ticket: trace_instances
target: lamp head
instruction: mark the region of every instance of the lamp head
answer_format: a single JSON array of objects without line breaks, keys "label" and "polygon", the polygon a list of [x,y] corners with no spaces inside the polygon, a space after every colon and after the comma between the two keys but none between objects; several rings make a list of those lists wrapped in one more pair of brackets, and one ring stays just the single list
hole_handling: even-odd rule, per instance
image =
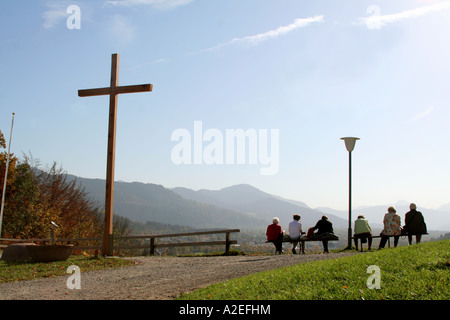
[{"label": "lamp head", "polygon": [[356,141],[359,140],[360,140],[360,138],[354,137],[344,137],[340,139],[343,140],[344,140],[347,151],[352,152],[355,146]]}]

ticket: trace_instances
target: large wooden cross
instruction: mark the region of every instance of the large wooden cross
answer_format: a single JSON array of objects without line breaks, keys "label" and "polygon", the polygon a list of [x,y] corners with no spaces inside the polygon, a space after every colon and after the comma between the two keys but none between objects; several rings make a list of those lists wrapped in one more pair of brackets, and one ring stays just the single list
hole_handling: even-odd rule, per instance
[{"label": "large wooden cross", "polygon": [[77,94],[81,97],[104,95],[110,95],[109,125],[108,138],[107,165],[106,187],[105,202],[105,218],[103,244],[103,255],[109,256],[113,255],[112,245],[113,225],[113,210],[114,188],[115,147],[116,135],[116,128],[117,108],[118,94],[144,92],[148,92],[152,91],[152,84],[147,84],[127,86],[118,86],[119,54],[112,54],[111,81],[110,87],[91,89],[79,90]]}]

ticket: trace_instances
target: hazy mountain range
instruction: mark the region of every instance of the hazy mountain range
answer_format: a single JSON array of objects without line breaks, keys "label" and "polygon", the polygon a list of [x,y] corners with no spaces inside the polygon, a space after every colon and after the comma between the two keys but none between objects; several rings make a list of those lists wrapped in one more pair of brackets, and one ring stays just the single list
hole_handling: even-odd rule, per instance
[{"label": "hazy mountain range", "polygon": [[[114,213],[138,222],[150,221],[167,224],[187,226],[197,228],[218,228],[265,229],[275,216],[279,217],[281,226],[286,230],[295,213],[301,214],[304,230],[314,225],[324,214],[328,215],[335,228],[346,229],[348,225],[347,218],[349,212],[325,208],[312,209],[302,202],[283,198],[266,193],[252,186],[244,184],[227,187],[220,190],[200,190],[196,191],[181,187],[169,189],[160,185],[131,182],[115,182]],[[441,210],[434,210],[422,209],[418,203],[419,209],[424,213],[429,230],[450,230],[450,208],[445,207]],[[72,179],[76,179],[89,195],[100,207],[104,207],[105,187],[105,180],[82,178],[68,175]],[[354,208],[352,216],[353,221],[359,213],[365,215],[373,227],[381,227],[384,214],[389,206],[372,206],[374,207]],[[409,203],[403,202],[396,206],[403,221]]]},{"label": "hazy mountain range", "polygon": [[[160,185],[135,182],[130,183],[118,181],[115,183],[114,200],[114,213],[138,222],[152,221],[166,224],[190,226],[196,228],[226,228],[257,229],[266,228],[275,216],[279,217],[281,226],[286,229],[294,213],[301,214],[303,224],[307,227],[314,226],[324,213],[317,210],[310,209],[303,203],[284,199],[268,194],[248,185],[237,185],[215,191],[209,190],[202,190],[196,191],[184,188],[167,189]],[[104,207],[105,189],[105,180],[99,179],[91,179],[69,176],[72,179],[76,179],[89,195],[100,207]],[[330,214],[328,215],[336,227],[344,227],[348,223],[343,219]]]},{"label": "hazy mountain range", "polygon": [[[418,211],[422,212],[426,222],[428,230],[443,231],[450,231],[450,204],[442,206],[437,209],[431,209],[420,207],[420,203],[416,203]],[[356,218],[359,215],[364,215],[368,220],[371,225],[382,224],[384,215],[390,205],[378,205],[376,206],[371,206],[354,208],[352,211],[352,217]],[[392,205],[396,208],[397,212],[401,219],[401,224],[404,225],[405,214],[409,211],[409,206],[410,202],[402,200]],[[342,218],[348,217],[348,211],[343,211],[322,207],[316,209],[326,213],[335,215]]]},{"label": "hazy mountain range", "polygon": [[[272,222],[273,217],[278,217],[283,228],[287,229],[288,224],[292,219],[293,214],[297,214],[301,215],[301,220],[305,228],[308,228],[315,225],[320,218],[325,214],[323,212],[309,208],[305,203],[285,199],[264,192],[250,185],[242,184],[224,188],[220,190],[201,190],[195,191],[190,189],[178,187],[171,190],[186,199],[194,200],[199,203],[205,203],[245,214],[263,220],[265,227]],[[348,223],[343,219],[332,214],[327,214],[335,227],[345,227]]]}]

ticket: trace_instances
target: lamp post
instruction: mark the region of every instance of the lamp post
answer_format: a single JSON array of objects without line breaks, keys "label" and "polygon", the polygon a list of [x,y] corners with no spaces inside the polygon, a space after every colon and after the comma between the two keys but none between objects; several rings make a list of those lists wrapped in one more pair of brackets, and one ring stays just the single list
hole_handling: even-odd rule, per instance
[{"label": "lamp post", "polygon": [[352,193],[352,188],[351,159],[351,153],[353,150],[355,146],[356,141],[361,139],[354,137],[344,137],[340,140],[344,140],[346,148],[349,153],[349,211],[348,232],[348,245],[347,249],[351,249],[351,240],[352,234],[351,221],[352,223],[351,216]]}]

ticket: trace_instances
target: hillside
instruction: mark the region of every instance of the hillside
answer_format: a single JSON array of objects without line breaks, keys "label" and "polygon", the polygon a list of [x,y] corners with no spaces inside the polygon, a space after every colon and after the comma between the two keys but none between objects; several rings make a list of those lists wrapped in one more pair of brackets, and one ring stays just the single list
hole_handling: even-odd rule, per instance
[{"label": "hillside", "polygon": [[[304,230],[314,225],[324,214],[328,215],[336,229],[346,229],[348,225],[347,218],[348,214],[347,210],[337,210],[323,207],[312,209],[302,202],[287,199],[264,192],[250,185],[242,184],[228,187],[218,190],[210,190],[202,189],[197,191],[181,187],[168,189],[160,185],[135,182],[130,183],[118,181],[115,185],[115,191],[114,210],[116,214],[137,222],[153,221],[158,223],[185,226],[201,229],[206,228],[234,228],[260,230],[266,228],[274,216],[279,217],[283,229],[287,229],[294,213],[301,214]],[[429,230],[450,231],[450,211],[444,206],[437,210],[421,208],[419,203],[419,209],[424,215]],[[67,175],[71,179],[76,179],[85,189],[93,200],[97,202],[100,207],[104,207],[105,187],[105,180],[99,179],[90,179]],[[372,227],[378,229],[382,228],[382,221],[388,205],[354,208],[352,212],[352,218],[354,221],[359,214],[365,215]],[[402,201],[394,204],[404,224],[404,215],[409,209],[406,201]]]},{"label": "hillside", "polygon": [[[252,229],[265,229],[275,216],[279,217],[283,229],[287,229],[287,224],[292,220],[292,216],[295,212],[301,215],[303,224],[307,227],[313,226],[321,217],[323,213],[317,210],[311,209],[299,202],[290,201],[269,194],[249,185],[240,185],[228,187],[220,190],[203,190],[195,191],[184,188],[175,188],[170,190],[160,185],[135,182],[130,183],[117,181],[115,185],[114,202],[114,213],[137,222],[153,221],[158,223],[187,226],[194,228],[229,228]],[[68,175],[72,179],[76,179],[89,195],[100,207],[104,207],[105,187],[105,180],[82,178]],[[333,215],[329,215],[335,227],[346,227],[346,221]]]},{"label": "hillside", "polygon": [[[131,183],[123,182],[115,182],[114,205],[114,213],[134,221],[139,222],[153,221],[159,223],[184,226],[201,229],[202,228],[233,228],[252,229],[265,227],[267,224],[264,220],[241,213],[225,208],[221,208],[208,204],[198,202],[184,198],[174,192],[159,185],[135,182]],[[72,179],[77,179],[77,182],[83,187],[88,194],[100,207],[104,207],[105,189],[105,180],[97,179],[88,179],[71,176]]]},{"label": "hillside", "polygon": [[[172,190],[185,198],[225,208],[264,219],[266,224],[271,223],[272,218],[276,216],[280,218],[280,223],[283,228],[287,228],[288,223],[292,220],[292,215],[296,213],[300,214],[302,218],[301,220],[306,229],[315,225],[318,220],[324,215],[324,212],[307,207],[304,203],[284,199],[264,192],[250,185],[242,184],[216,190],[201,190],[195,191],[185,188],[174,188]],[[327,214],[335,227],[340,228],[348,226],[345,220],[332,214]]]},{"label": "hillside", "polygon": [[[397,307],[400,300],[415,300],[415,304],[420,303],[416,300],[436,300],[449,301],[450,289],[448,285],[450,279],[448,255],[449,240],[444,240],[384,250],[368,253],[351,255],[334,259],[308,262],[254,274],[217,283],[181,296],[180,299],[189,300],[238,300],[244,298],[250,300],[359,300],[396,300],[396,304],[387,304]],[[441,305],[446,308],[446,303]]]}]

